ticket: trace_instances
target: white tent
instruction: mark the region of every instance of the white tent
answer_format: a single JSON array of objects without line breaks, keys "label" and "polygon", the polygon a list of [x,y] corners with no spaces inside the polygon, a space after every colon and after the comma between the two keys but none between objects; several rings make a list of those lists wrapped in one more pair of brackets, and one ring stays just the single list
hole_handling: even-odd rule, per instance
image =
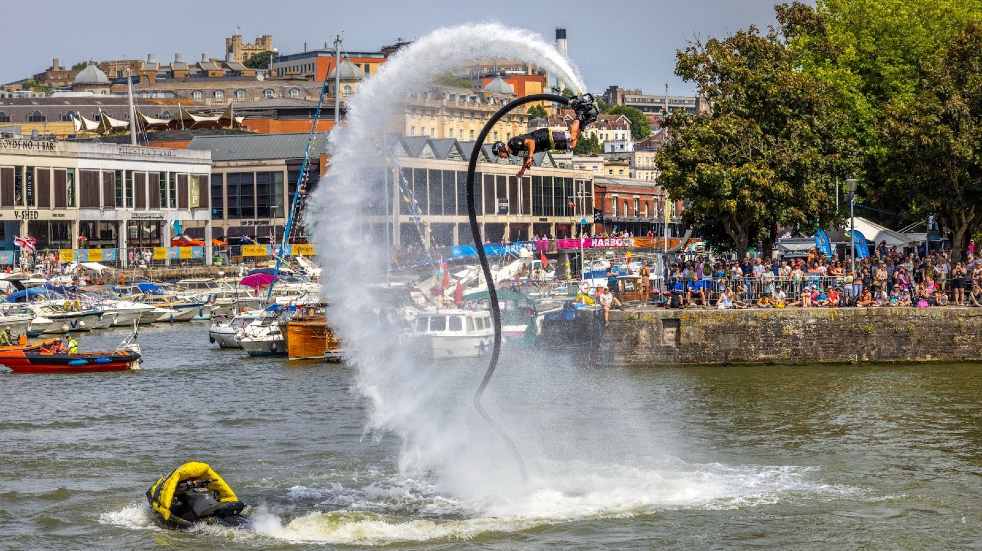
[{"label": "white tent", "polygon": [[100,263],[96,262],[82,262],[81,266],[87,269],[95,272],[100,273],[105,270],[110,270],[111,268]]},{"label": "white tent", "polygon": [[99,126],[98,122],[86,118],[78,113],[72,113],[72,118],[76,132],[86,131],[87,132],[93,132],[98,130]]},{"label": "white tent", "polygon": [[[866,239],[876,245],[885,241],[888,247],[896,246],[899,247],[905,247],[910,245],[919,241],[916,234],[906,234],[892,230],[862,217],[856,217],[854,218],[855,229],[863,234]],[[850,230],[849,221],[847,220],[845,230]]]}]

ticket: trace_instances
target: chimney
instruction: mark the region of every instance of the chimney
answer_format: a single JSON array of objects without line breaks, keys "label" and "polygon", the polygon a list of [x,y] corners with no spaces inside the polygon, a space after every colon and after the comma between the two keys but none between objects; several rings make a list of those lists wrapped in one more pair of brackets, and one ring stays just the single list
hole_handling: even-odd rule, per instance
[{"label": "chimney", "polygon": [[148,53],[146,59],[147,64],[150,64],[152,61],[152,54]]},{"label": "chimney", "polygon": [[567,32],[565,28],[556,28],[555,33],[555,44],[556,48],[564,57],[568,57],[567,40]]},{"label": "chimney", "polygon": [[308,45],[307,41],[304,41],[304,50],[302,51],[307,52],[308,50]]},{"label": "chimney", "polygon": [[56,70],[54,71],[60,70],[60,62],[59,58],[56,57],[52,59],[52,70]]},{"label": "chimney", "polygon": [[202,63],[207,61],[207,58],[205,53],[201,53],[201,61]]},{"label": "chimney", "polygon": [[179,63],[182,62],[182,55],[179,53],[175,53],[174,56],[174,61],[175,63]]}]

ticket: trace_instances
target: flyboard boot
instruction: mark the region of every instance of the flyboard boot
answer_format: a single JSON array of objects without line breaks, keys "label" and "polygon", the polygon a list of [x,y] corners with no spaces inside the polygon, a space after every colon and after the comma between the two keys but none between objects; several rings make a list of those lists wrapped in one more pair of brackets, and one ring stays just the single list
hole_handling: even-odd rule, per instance
[{"label": "flyboard boot", "polygon": [[576,114],[576,118],[580,121],[580,130],[584,129],[589,125],[596,121],[599,115],[599,108],[595,99],[590,93],[585,93],[581,95],[571,98],[570,102],[570,106]]}]

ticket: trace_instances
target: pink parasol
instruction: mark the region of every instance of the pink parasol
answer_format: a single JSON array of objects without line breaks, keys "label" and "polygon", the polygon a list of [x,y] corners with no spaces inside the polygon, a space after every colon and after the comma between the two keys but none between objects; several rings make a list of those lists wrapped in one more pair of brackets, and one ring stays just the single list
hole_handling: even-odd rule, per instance
[{"label": "pink parasol", "polygon": [[267,286],[278,279],[276,276],[265,273],[256,273],[244,277],[239,283],[242,285],[255,289]]}]

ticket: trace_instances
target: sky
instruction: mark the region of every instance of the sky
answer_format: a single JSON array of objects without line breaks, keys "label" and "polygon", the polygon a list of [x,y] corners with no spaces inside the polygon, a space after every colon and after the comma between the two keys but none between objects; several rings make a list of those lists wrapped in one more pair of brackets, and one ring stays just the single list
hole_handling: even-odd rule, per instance
[{"label": "sky", "polygon": [[88,59],[143,58],[150,52],[160,61],[170,60],[177,51],[188,61],[199,59],[201,54],[224,58],[224,38],[238,30],[248,42],[261,34],[272,34],[275,47],[283,54],[302,51],[305,40],[313,49],[333,40],[336,32],[344,31],[344,49],[372,51],[399,38],[414,39],[442,26],[491,21],[526,28],[552,42],[555,27],[567,28],[569,55],[581,71],[591,91],[601,92],[613,84],[660,94],[668,82],[671,94],[694,92],[694,86],[674,76],[674,53],[692,40],[725,35],[752,24],[763,27],[774,23],[773,0],[579,0],[545,1],[481,0],[470,2],[455,0],[380,1],[372,0],[193,0],[168,0],[164,2],[105,0],[42,0],[22,3],[5,0],[0,32],[7,44],[0,58],[0,82],[11,82],[45,70],[55,56],[66,66]]}]

